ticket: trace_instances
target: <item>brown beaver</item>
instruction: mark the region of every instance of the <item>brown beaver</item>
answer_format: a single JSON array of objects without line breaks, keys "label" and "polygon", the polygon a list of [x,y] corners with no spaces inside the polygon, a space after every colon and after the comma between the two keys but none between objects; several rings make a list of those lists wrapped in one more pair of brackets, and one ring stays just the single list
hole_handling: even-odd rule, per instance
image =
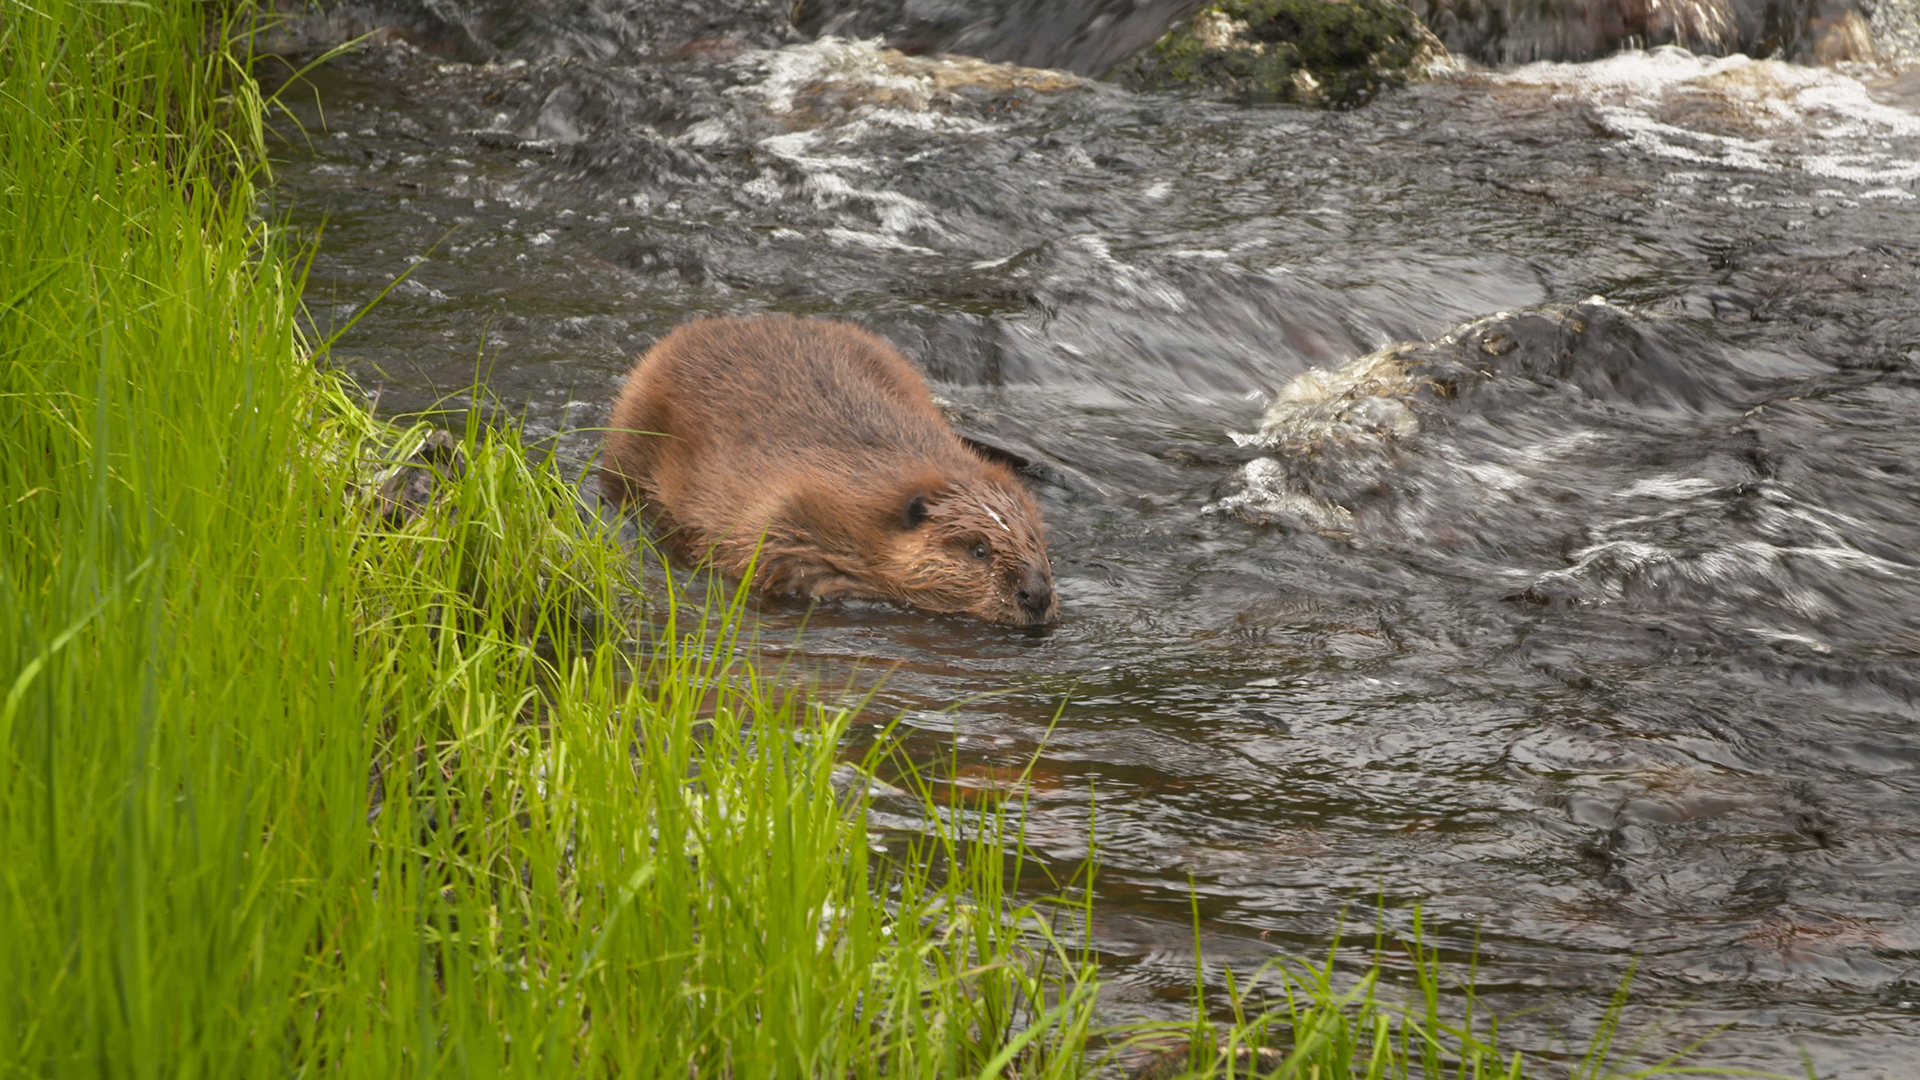
[{"label": "brown beaver", "polygon": [[892,599],[933,611],[969,614],[998,623],[1029,625],[1050,621],[1058,610],[1040,511],[1008,467],[974,453],[944,422],[921,376],[895,348],[858,326],[826,320],[770,316],[700,320],[677,327],[639,359],[615,402],[601,467],[607,492],[621,501],[639,501],[683,556],[708,556],[716,568],[739,577],[751,572],[757,588],[818,598],[845,596]]}]

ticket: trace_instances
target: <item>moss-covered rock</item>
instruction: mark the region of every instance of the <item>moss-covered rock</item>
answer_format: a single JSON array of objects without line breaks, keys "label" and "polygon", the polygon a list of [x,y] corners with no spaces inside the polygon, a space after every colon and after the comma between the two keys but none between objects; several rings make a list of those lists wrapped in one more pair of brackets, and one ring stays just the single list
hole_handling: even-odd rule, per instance
[{"label": "moss-covered rock", "polygon": [[1410,75],[1446,55],[1443,47],[1408,8],[1395,0],[1222,0],[1205,8],[1116,69],[1110,77],[1137,89],[1204,88],[1252,101],[1291,101],[1348,107],[1366,102],[1383,88],[1403,84]]}]

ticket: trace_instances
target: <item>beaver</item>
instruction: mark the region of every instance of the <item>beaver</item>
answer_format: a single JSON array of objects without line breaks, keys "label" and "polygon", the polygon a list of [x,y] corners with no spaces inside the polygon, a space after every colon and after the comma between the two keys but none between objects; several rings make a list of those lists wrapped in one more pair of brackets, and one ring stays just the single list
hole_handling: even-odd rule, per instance
[{"label": "beaver", "polygon": [[888,343],[856,325],[832,320],[766,316],[699,320],[678,326],[637,360],[615,402],[600,469],[607,494],[621,502],[638,502],[682,557],[706,557],[723,572],[746,577],[759,589],[810,597],[875,597],[1011,625],[1038,625],[1058,612],[1041,513],[1009,468],[983,457],[951,431],[912,364]]}]

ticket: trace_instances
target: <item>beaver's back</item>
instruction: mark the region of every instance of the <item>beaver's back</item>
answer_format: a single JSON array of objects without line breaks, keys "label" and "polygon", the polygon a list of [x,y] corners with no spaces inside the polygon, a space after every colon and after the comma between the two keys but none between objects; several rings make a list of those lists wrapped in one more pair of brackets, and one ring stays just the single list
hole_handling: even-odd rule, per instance
[{"label": "beaver's back", "polygon": [[721,513],[731,518],[780,496],[796,477],[831,485],[860,485],[899,468],[951,470],[978,466],[933,405],[926,383],[905,357],[876,336],[849,324],[783,316],[699,320],[674,329],[640,360],[615,404],[604,462],[610,490],[619,498],[647,500],[688,525]]},{"label": "beaver's back", "polygon": [[904,356],[876,336],[846,323],[775,316],[751,319],[712,319],[685,325],[661,341],[643,362],[642,375],[670,383],[675,404],[757,447],[785,453],[811,453],[849,440],[885,450],[920,451],[947,440],[947,430],[923,379]]}]

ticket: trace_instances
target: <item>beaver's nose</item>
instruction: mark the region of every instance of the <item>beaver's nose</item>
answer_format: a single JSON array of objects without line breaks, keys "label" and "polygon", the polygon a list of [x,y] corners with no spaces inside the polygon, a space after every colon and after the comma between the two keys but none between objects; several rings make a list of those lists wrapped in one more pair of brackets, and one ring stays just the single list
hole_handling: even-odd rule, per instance
[{"label": "beaver's nose", "polygon": [[1054,595],[1051,579],[1048,575],[1036,571],[1030,572],[1025,583],[1015,591],[1021,607],[1034,622],[1042,621],[1051,613]]}]

